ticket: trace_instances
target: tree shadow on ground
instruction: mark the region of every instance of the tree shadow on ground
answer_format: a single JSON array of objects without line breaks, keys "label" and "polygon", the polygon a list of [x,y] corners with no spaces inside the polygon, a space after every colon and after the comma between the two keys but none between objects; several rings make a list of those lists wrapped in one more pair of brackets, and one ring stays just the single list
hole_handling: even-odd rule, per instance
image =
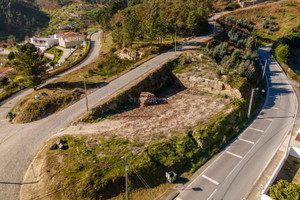
[{"label": "tree shadow on ground", "polygon": [[[50,83],[42,87],[41,89],[45,89],[54,90],[58,88],[66,90],[72,90],[76,88],[84,89],[84,85],[82,81],[74,82],[70,82],[64,81],[66,82],[62,82]],[[87,82],[86,85],[87,89],[91,89],[104,87],[105,86],[109,84],[106,82],[95,83],[91,83]]]}]

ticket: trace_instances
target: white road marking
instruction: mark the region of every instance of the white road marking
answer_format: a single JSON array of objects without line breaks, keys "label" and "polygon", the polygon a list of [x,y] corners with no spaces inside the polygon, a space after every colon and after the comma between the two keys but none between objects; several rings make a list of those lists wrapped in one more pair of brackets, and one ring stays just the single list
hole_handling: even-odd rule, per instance
[{"label": "white road marking", "polygon": [[216,188],[210,196],[209,196],[207,200],[213,200],[212,196],[214,195],[217,190]]},{"label": "white road marking", "polygon": [[245,142],[252,144],[254,144],[254,142],[244,139],[239,137],[238,139]]},{"label": "white road marking", "polygon": [[272,121],[274,119],[264,118],[265,120]]},{"label": "white road marking", "polygon": [[275,106],[271,107],[269,106],[265,106],[264,109],[280,109],[276,107]]},{"label": "white road marking", "polygon": [[254,130],[260,132],[262,132],[263,134],[264,130],[257,129],[255,128],[249,127],[249,129]]},{"label": "white road marking", "polygon": [[229,151],[226,151],[226,153],[239,158],[242,159],[242,156],[236,154]]},{"label": "white road marking", "polygon": [[202,177],[217,185],[218,185],[220,184],[216,181],[210,178],[203,174]]}]

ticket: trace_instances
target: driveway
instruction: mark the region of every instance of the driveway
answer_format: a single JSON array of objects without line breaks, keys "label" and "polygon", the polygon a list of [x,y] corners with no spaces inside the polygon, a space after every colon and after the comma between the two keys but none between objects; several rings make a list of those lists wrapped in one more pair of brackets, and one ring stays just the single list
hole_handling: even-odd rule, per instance
[{"label": "driveway", "polygon": [[77,48],[69,48],[69,49],[58,46],[55,48],[62,50],[63,52],[63,54],[60,59],[59,59],[57,63],[59,66],[63,64],[65,61],[65,59],[69,57],[76,49]]}]

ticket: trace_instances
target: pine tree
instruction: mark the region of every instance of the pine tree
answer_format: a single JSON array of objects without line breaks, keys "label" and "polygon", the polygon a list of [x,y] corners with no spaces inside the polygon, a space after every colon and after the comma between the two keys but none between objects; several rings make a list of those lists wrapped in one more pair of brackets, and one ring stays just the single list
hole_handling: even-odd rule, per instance
[{"label": "pine tree", "polygon": [[125,13],[123,21],[123,27],[124,41],[126,46],[131,46],[131,48],[134,41],[137,36],[137,32],[139,29],[138,23],[134,14],[133,14],[129,11]]},{"label": "pine tree", "polygon": [[21,46],[18,46],[18,50],[15,54],[15,60],[13,64],[17,69],[17,70],[24,78],[24,84],[26,87],[30,87],[35,89],[36,90],[38,85],[40,84],[44,74],[46,73],[46,69],[45,62],[46,64],[46,59],[34,45],[29,43],[27,43]]}]

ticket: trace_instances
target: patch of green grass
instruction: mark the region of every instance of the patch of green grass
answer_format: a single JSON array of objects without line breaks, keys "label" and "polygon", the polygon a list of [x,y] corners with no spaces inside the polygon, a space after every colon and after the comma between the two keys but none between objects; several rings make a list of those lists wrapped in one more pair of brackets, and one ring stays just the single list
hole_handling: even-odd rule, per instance
[{"label": "patch of green grass", "polygon": [[57,49],[55,46],[53,47],[46,51],[46,52],[54,55],[55,56],[52,62],[57,63],[59,59],[60,59],[63,54],[63,51],[61,49]]},{"label": "patch of green grass", "polygon": [[127,59],[120,59],[117,55],[113,54],[112,54],[105,60],[99,63],[96,69],[90,69],[87,74],[88,78],[90,76],[100,75],[98,76],[107,77],[113,76],[117,74],[118,74],[126,69],[132,65],[132,61],[131,61]]}]

